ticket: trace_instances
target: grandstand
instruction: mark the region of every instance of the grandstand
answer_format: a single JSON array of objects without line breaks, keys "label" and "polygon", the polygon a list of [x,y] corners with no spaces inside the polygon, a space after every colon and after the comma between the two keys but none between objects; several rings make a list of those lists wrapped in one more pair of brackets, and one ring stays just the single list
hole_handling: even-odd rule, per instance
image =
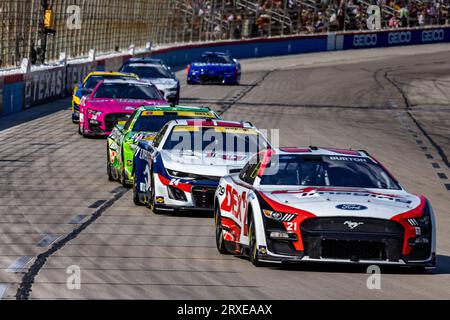
[{"label": "grandstand", "polygon": [[[127,51],[132,44],[137,48],[144,48],[151,41],[154,45],[235,39],[245,39],[259,37],[270,37],[297,34],[306,34],[367,29],[368,8],[372,5],[380,6],[381,28],[420,27],[430,25],[443,25],[449,22],[449,0],[278,0],[138,0],[132,1],[110,0],[71,1],[65,0],[0,0],[0,13],[2,26],[0,30],[0,68],[17,67],[24,57],[30,59],[33,64],[40,64],[59,60],[62,51],[69,58],[87,57],[91,49],[95,49],[98,53],[110,53]],[[72,14],[67,8],[73,5],[80,6],[81,28],[70,28],[67,24]]]}]

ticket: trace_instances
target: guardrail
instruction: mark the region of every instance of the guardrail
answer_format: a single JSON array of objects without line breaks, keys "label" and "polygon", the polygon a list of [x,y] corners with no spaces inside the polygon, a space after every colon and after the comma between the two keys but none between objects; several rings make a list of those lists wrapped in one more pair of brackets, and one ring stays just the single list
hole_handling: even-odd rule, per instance
[{"label": "guardrail", "polygon": [[[181,66],[189,63],[204,51],[225,51],[239,59],[264,57],[325,51],[358,49],[434,43],[450,42],[450,27],[435,27],[422,29],[400,29],[371,32],[353,32],[279,37],[232,41],[223,41],[182,45],[175,46],[154,50],[151,56],[163,59],[166,63],[172,66]],[[27,73],[12,73],[0,77],[0,116],[22,111],[31,107],[70,95],[75,84],[79,83],[92,70],[117,70],[123,62],[129,59],[132,55],[120,55],[87,62],[69,63],[63,66],[49,66],[44,69],[37,70]],[[139,56],[148,55],[140,52]]]}]

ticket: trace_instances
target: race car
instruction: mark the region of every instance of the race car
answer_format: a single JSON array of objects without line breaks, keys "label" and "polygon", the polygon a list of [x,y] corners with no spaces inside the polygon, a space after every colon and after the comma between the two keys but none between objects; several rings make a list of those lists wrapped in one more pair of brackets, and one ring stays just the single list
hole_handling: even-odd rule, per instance
[{"label": "race car", "polygon": [[134,153],[140,140],[152,141],[154,137],[163,126],[168,122],[175,119],[191,119],[195,118],[214,119],[220,119],[216,112],[207,107],[198,107],[178,106],[174,107],[168,106],[143,106],[135,111],[125,123],[117,123],[107,140],[107,173],[110,181],[119,180],[124,187],[132,184],[133,164]]},{"label": "race car", "polygon": [[79,108],[80,102],[83,96],[89,95],[100,81],[106,79],[138,79],[138,76],[134,74],[130,74],[119,72],[104,72],[96,71],[88,74],[83,81],[81,85],[74,87],[72,98],[72,123],[78,123],[79,119]]},{"label": "race car", "polygon": [[220,253],[234,253],[248,256],[253,264],[258,266],[270,263],[286,263],[303,261],[370,264],[380,264],[415,266],[418,270],[435,266],[435,217],[430,203],[425,197],[411,194],[404,190],[394,177],[374,158],[365,151],[310,147],[273,149],[261,152],[250,160],[241,172],[223,177],[217,189],[214,199],[216,240],[217,248]]},{"label": "race car", "polygon": [[226,53],[214,52],[204,52],[198,59],[187,66],[187,84],[207,84],[211,83],[228,85],[239,84],[241,75],[241,66],[239,62]]},{"label": "race car", "polygon": [[81,135],[86,136],[108,136],[117,122],[125,120],[139,107],[145,105],[168,105],[168,102],[164,100],[160,92],[154,85],[147,81],[137,80],[111,79],[107,79],[99,82],[91,94],[82,98],[80,105],[80,118],[78,130]]},{"label": "race car", "polygon": [[238,122],[208,119],[196,119],[192,120],[174,120],[166,124],[156,136],[152,144],[144,140],[140,140],[134,159],[135,169],[133,183],[134,202],[148,205],[157,214],[165,211],[188,210],[195,210],[212,211],[215,191],[221,177],[230,173],[239,172],[252,155],[266,148],[269,144],[263,134],[256,128],[248,122]]},{"label": "race car", "polygon": [[163,94],[165,99],[171,103],[175,104],[175,105],[179,103],[180,93],[180,83],[179,81],[169,67],[165,65],[162,61],[148,58],[137,58],[125,63],[120,70],[122,72],[137,74],[139,78],[151,81]]}]

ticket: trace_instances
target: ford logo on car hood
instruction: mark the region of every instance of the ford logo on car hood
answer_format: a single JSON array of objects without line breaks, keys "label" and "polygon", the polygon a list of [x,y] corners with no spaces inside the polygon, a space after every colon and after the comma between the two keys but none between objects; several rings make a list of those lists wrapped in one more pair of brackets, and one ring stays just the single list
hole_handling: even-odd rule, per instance
[{"label": "ford logo on car hood", "polygon": [[356,204],[339,204],[341,205],[337,205],[336,208],[342,210],[364,210],[368,209],[367,207],[362,205]]}]

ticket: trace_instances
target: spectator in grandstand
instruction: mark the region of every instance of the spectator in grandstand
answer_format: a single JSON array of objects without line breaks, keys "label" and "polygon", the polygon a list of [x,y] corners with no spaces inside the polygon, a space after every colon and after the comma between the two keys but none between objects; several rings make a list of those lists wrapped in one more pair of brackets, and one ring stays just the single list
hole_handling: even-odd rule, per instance
[{"label": "spectator in grandstand", "polygon": [[436,23],[436,10],[435,5],[437,4],[429,3],[428,6],[426,13],[427,13],[428,19],[428,24],[433,25]]},{"label": "spectator in grandstand", "polygon": [[389,24],[388,22],[390,28],[398,28],[399,26],[399,22],[396,16],[396,14],[393,14],[389,20]]},{"label": "spectator in grandstand", "polygon": [[425,25],[425,13],[423,10],[419,12],[418,17],[418,24],[421,28],[422,27]]},{"label": "spectator in grandstand", "polygon": [[408,25],[408,7],[407,9],[406,5],[405,3],[399,11],[400,23],[400,27],[407,27]]}]

